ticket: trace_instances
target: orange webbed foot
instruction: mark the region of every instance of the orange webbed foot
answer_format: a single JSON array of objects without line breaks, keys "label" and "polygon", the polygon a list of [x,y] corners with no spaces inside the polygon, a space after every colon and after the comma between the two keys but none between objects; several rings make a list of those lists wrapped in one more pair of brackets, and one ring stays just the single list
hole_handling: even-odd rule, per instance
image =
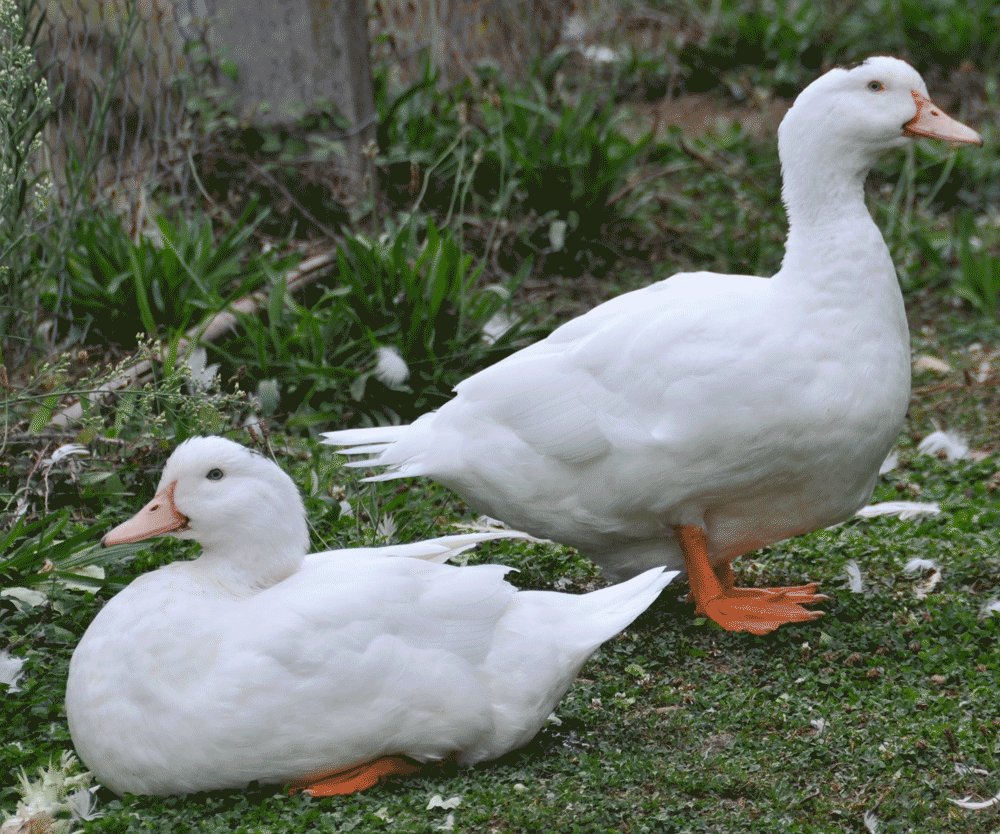
[{"label": "orange webbed foot", "polygon": [[735,578],[728,561],[712,566],[708,552],[706,532],[697,526],[678,526],[674,529],[684,557],[691,589],[691,596],[696,604],[696,612],[710,618],[726,629],[732,631],[747,631],[757,634],[766,634],[785,623],[811,620],[822,616],[822,611],[808,611],[801,605],[822,601],[828,597],[817,593],[817,583],[777,588],[735,588]]},{"label": "orange webbed foot", "polygon": [[[805,621],[815,619],[823,615],[823,611],[811,611],[792,601],[784,592],[775,592],[762,596],[725,596],[713,599],[697,607],[696,611],[712,619],[726,630],[733,631],[747,631],[760,635],[769,633],[784,623]],[[776,589],[764,589],[770,593]]]},{"label": "orange webbed foot", "polygon": [[818,588],[818,583],[811,583],[806,585],[796,586],[761,588],[755,588],[733,587],[726,590],[726,595],[732,597],[761,599],[779,596],[788,601],[803,604],[807,604],[819,602],[829,599],[826,595],[816,592]]},{"label": "orange webbed foot", "polygon": [[421,770],[421,764],[402,756],[386,756],[351,767],[317,779],[305,780],[289,790],[290,795],[300,790],[315,797],[321,797],[350,794],[368,789],[393,776],[409,775]]}]

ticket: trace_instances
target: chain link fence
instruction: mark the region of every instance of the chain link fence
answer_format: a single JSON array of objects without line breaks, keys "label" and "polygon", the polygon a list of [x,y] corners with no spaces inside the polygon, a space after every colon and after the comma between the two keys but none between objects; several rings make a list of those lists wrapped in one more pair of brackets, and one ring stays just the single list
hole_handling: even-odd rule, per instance
[{"label": "chain link fence", "polygon": [[120,202],[119,209],[141,200],[145,189],[154,181],[188,185],[187,158],[194,127],[188,107],[189,97],[207,82],[195,62],[204,53],[205,21],[198,15],[197,2],[176,2],[172,0],[141,0],[134,2],[91,0],[47,0],[36,50],[49,85],[55,111],[44,133],[44,168],[52,174],[56,201],[67,199],[67,172],[71,165],[90,174],[93,197]]},{"label": "chain link fence", "polygon": [[[55,112],[45,132],[42,166],[52,174],[57,204],[67,194],[67,165],[89,164],[91,198],[109,201],[122,217],[136,217],[155,186],[179,194],[194,193],[195,161],[212,127],[199,122],[206,90],[217,90],[226,83],[219,69],[227,51],[213,43],[209,7],[202,0],[43,0],[44,16],[37,47],[54,98]],[[488,63],[509,78],[523,77],[535,61],[567,41],[567,32],[578,31],[581,17],[598,24],[591,31],[612,32],[628,16],[634,28],[636,16],[624,10],[631,3],[597,0],[585,3],[552,0],[370,0],[370,33],[375,60],[387,63],[396,82],[402,85],[418,80],[428,56],[445,84],[474,74],[475,66]]]}]

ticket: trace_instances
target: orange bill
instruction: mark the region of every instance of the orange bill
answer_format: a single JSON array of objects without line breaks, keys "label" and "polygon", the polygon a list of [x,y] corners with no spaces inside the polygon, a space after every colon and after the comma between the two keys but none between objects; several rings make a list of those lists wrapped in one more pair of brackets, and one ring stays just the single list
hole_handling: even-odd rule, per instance
[{"label": "orange bill", "polygon": [[130,519],[116,527],[104,536],[101,542],[103,546],[135,542],[187,528],[188,519],[176,509],[173,498],[176,480],[158,492],[151,501]]},{"label": "orange bill", "polygon": [[929,99],[916,91],[910,91],[917,107],[916,117],[904,125],[903,132],[906,136],[934,138],[952,142],[983,146],[983,140],[977,132],[947,115]]}]

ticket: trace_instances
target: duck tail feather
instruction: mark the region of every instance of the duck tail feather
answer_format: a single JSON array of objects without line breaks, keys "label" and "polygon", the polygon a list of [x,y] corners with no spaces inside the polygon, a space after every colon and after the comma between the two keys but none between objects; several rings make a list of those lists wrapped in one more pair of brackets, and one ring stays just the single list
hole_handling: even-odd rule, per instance
[{"label": "duck tail feather", "polygon": [[391,426],[341,430],[322,433],[324,444],[341,447],[351,447],[366,444],[375,444],[384,445],[393,443],[400,439],[409,428],[408,424],[400,426]]},{"label": "duck tail feather", "polygon": [[588,593],[581,598],[581,602],[587,609],[578,619],[579,624],[589,627],[584,630],[595,645],[604,642],[627,627],[653,603],[665,587],[679,575],[680,571],[667,571],[663,566],[648,570],[626,581]]}]

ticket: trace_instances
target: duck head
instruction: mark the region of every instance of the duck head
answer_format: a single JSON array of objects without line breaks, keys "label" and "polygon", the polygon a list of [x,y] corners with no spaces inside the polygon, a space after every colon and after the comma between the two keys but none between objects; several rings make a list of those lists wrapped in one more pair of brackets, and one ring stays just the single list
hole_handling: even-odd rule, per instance
[{"label": "duck head", "polygon": [[197,541],[203,548],[202,560],[220,561],[247,577],[247,583],[259,589],[276,583],[297,571],[308,548],[308,531],[302,499],[292,479],[268,458],[241,445],[220,437],[197,437],[180,444],[167,461],[154,498],[134,516],[105,535],[101,543],[107,546],[167,535]]},{"label": "duck head", "polygon": [[957,143],[983,145],[979,133],[950,117],[931,102],[924,81],[916,70],[903,60],[878,55],[852,67],[832,69],[805,88],[784,117],[778,131],[780,156],[783,173],[783,195],[792,227],[801,222],[811,224],[842,212],[843,205],[854,204],[860,212],[863,208],[863,181],[882,154],[904,146],[918,138],[934,138]]},{"label": "duck head", "polygon": [[783,164],[790,162],[801,152],[815,147],[824,158],[856,157],[865,173],[879,156],[892,149],[904,146],[913,138],[926,137],[961,143],[982,145],[982,139],[977,132],[948,116],[930,100],[925,83],[917,71],[906,62],[892,57],[876,56],[850,67],[832,69],[803,90],[779,126],[779,147]]}]

